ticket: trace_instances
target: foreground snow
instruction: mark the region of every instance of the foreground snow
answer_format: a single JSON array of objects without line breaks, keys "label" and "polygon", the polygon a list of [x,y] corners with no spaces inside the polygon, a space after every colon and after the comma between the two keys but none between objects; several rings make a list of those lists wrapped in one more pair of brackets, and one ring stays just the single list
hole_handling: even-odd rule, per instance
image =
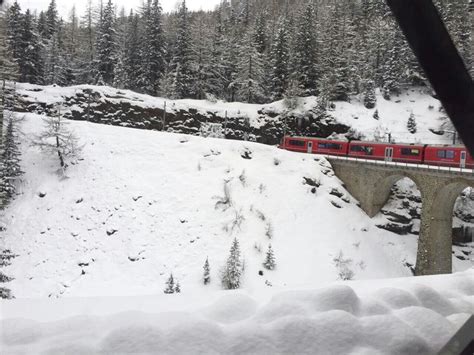
[{"label": "foreground snow", "polygon": [[474,268],[466,272],[452,275],[379,281],[364,281],[341,283],[317,290],[302,289],[291,291],[276,290],[263,292],[257,297],[251,296],[246,292],[220,292],[204,297],[192,294],[175,296],[163,295],[134,298],[107,298],[87,299],[67,298],[56,300],[18,300],[1,302],[0,344],[5,354],[43,353],[48,354],[117,354],[121,353],[148,354],[236,354],[244,353],[261,354],[433,354],[440,350],[474,311]]}]

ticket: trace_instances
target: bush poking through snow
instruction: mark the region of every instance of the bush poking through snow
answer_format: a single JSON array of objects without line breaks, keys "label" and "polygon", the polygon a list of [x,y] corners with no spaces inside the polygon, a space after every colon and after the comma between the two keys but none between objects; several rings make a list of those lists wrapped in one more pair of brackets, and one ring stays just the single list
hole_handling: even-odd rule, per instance
[{"label": "bush poking through snow", "polygon": [[379,120],[380,118],[379,112],[378,109],[376,109],[373,115],[373,117],[375,120]]},{"label": "bush poking through snow", "polygon": [[166,287],[164,291],[165,294],[171,294],[175,293],[175,284],[173,274],[171,273],[166,283]]},{"label": "bush poking through snow", "polygon": [[247,183],[246,185],[247,180],[246,173],[244,169],[239,177],[240,182],[241,182],[243,187],[246,187]]},{"label": "bush poking through snow", "polygon": [[79,141],[73,132],[68,130],[66,121],[61,116],[60,111],[56,117],[47,117],[43,119],[46,126],[45,130],[36,139],[33,144],[43,150],[51,154],[57,155],[63,174],[70,163],[67,162],[73,162],[79,158],[82,149],[79,145]]},{"label": "bush poking through snow", "polygon": [[216,202],[215,209],[220,209],[224,212],[230,207],[232,206],[231,196],[230,194],[229,181],[225,181],[224,184],[224,196],[222,197],[218,197],[218,201]]},{"label": "bush poking through snow", "polygon": [[273,227],[271,222],[267,222],[266,227],[266,231],[265,235],[266,235],[268,239],[272,239],[273,237]]},{"label": "bush poking through snow", "polygon": [[351,266],[353,261],[349,258],[345,259],[342,251],[339,251],[339,253],[333,260],[338,272],[339,279],[344,280],[352,280],[354,276],[354,272],[350,269],[350,265]]},{"label": "bush poking through snow", "polygon": [[204,267],[203,266],[204,272],[203,279],[204,285],[206,285],[210,284],[211,280],[210,271],[210,267],[208,257],[205,262]]},{"label": "bush poking through snow", "polygon": [[241,282],[240,280],[243,272],[243,264],[241,259],[241,255],[240,246],[236,237],[233,242],[230,250],[230,254],[228,258],[225,266],[222,272],[221,280],[223,288],[229,290],[236,289],[240,288]]},{"label": "bush poking through snow", "polygon": [[179,281],[176,281],[175,290],[174,288],[175,293],[181,293],[181,287]]},{"label": "bush poking through snow", "polygon": [[268,250],[267,250],[265,262],[264,261],[263,265],[267,270],[274,270],[276,266],[275,258],[273,250],[271,246],[271,244],[269,244]]}]

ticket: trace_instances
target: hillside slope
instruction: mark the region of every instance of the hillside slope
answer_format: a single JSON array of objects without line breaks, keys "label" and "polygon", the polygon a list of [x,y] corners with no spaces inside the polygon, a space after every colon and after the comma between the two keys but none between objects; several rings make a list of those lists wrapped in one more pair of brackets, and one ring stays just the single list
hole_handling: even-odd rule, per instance
[{"label": "hillside slope", "polygon": [[[43,123],[40,116],[27,114],[22,125],[23,166],[25,173],[18,197],[7,210],[5,217],[6,229],[1,236],[5,247],[18,256],[2,272],[16,279],[7,284],[16,297],[151,294],[162,291],[168,275],[172,272],[180,281],[184,292],[202,290],[202,269],[205,259],[209,257],[213,281],[210,290],[220,289],[219,270],[224,265],[233,238],[237,237],[241,243],[245,265],[244,288],[257,291],[270,285],[278,286],[318,285],[338,279],[338,272],[333,259],[342,251],[357,279],[409,276],[411,272],[403,263],[414,264],[416,249],[416,236],[399,236],[379,229],[356,205],[335,177],[327,161],[314,156],[297,154],[258,144],[196,137],[100,125],[84,122],[71,122],[70,127],[78,134],[84,147],[82,160],[69,168],[66,180],[58,177],[56,157],[46,155],[30,145],[30,140],[42,129]],[[263,270],[262,265],[269,242],[275,250],[277,265],[276,271]],[[470,267],[455,261],[457,271]]]}]

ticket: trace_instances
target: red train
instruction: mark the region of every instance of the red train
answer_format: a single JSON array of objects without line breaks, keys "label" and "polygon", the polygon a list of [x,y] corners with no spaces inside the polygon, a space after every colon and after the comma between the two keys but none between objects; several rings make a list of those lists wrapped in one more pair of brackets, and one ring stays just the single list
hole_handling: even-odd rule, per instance
[{"label": "red train", "polygon": [[397,144],[357,141],[347,142],[316,138],[300,137],[293,137],[285,136],[280,148],[292,151],[315,154],[343,156],[358,158],[380,160],[391,162],[397,162],[463,168],[474,169],[474,159],[464,146],[434,145],[406,144]]}]

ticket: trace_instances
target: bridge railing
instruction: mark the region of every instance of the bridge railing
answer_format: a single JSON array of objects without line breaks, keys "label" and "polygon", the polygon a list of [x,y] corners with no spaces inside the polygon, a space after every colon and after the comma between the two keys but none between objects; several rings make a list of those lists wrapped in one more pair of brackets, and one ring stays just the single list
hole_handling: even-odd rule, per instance
[{"label": "bridge railing", "polygon": [[374,165],[380,165],[390,167],[395,167],[409,169],[415,169],[433,171],[455,174],[465,175],[470,174],[474,175],[474,169],[463,168],[459,167],[460,168],[434,165],[422,164],[408,163],[388,161],[382,160],[368,159],[364,159],[352,157],[345,156],[319,155],[329,160],[336,160],[357,162]]}]

